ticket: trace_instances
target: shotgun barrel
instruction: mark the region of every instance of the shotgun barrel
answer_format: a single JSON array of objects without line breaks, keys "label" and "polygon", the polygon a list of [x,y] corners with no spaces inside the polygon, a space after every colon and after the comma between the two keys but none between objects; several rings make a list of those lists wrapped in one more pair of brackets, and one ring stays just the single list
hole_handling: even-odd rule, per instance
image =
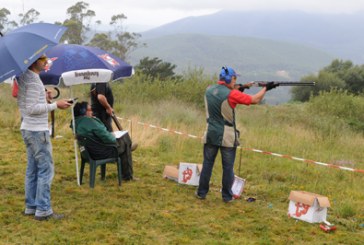
[{"label": "shotgun barrel", "polygon": [[267,83],[272,82],[278,86],[315,86],[315,82],[307,82],[289,81],[254,81],[253,84],[254,82],[253,86],[259,87],[263,87],[266,86]]}]

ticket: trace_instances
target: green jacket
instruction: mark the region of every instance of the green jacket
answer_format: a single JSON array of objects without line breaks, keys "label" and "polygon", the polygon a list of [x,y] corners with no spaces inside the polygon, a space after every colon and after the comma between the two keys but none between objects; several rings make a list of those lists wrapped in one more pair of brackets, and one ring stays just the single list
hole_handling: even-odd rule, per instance
[{"label": "green jacket", "polygon": [[108,131],[107,130],[103,123],[97,118],[84,116],[80,116],[75,119],[76,134],[82,136],[91,138],[106,144],[109,144],[116,143],[116,139],[114,135]]},{"label": "green jacket", "polygon": [[[115,146],[117,147],[116,139],[113,134],[108,131],[102,122],[98,119],[85,116],[80,116],[75,119],[76,134],[79,136],[87,137],[92,139],[97,142],[90,141],[86,147],[87,147],[89,153],[93,159],[103,159],[113,157],[115,153]],[[98,143],[102,143],[101,145]]]},{"label": "green jacket", "polygon": [[231,147],[235,147],[239,145],[239,137],[238,132],[235,127],[235,112],[233,108],[232,109],[228,102],[228,97],[231,91],[230,89],[223,85],[216,84],[208,87],[205,94],[205,103],[207,123],[207,129],[204,136],[203,140],[205,144],[209,144],[218,146]]}]

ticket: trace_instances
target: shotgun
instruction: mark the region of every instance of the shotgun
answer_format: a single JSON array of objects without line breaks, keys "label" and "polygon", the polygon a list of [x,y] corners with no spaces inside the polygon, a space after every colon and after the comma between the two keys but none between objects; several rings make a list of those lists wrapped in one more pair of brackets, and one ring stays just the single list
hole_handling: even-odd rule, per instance
[{"label": "shotgun", "polygon": [[266,86],[267,83],[272,82],[276,85],[279,86],[315,86],[315,82],[307,82],[289,81],[254,81],[253,84],[253,86],[260,87],[262,87]]},{"label": "shotgun", "polygon": [[113,112],[111,116],[115,124],[120,131],[123,130],[123,129],[119,121],[114,113]]},{"label": "shotgun", "polygon": [[[275,83],[273,84],[277,86],[275,87],[282,86],[315,86],[315,82],[307,82],[289,81],[253,81],[253,87],[264,87],[268,84],[266,83]],[[237,84],[236,83],[235,88],[241,90],[239,91],[243,91],[244,89],[248,89],[251,87],[247,84]]]}]

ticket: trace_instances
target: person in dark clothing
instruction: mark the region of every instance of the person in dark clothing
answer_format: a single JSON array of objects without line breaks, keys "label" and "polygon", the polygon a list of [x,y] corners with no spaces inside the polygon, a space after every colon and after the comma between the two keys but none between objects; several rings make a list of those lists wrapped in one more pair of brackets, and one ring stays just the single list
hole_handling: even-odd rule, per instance
[{"label": "person in dark clothing", "polygon": [[[113,132],[112,123],[112,116],[114,112],[113,107],[114,102],[114,98],[111,87],[110,87],[109,83],[93,83],[90,90],[91,94],[91,103],[92,113],[94,117],[96,117],[102,121],[109,132]],[[136,150],[138,143],[134,142],[132,144],[132,151]]]},{"label": "person in dark clothing", "polygon": [[[124,181],[128,181],[133,179],[133,169],[131,147],[131,140],[129,134],[126,132],[122,137],[116,138],[113,133],[109,132],[101,120],[97,118],[92,116],[91,111],[91,106],[88,105],[88,102],[77,102],[74,107],[75,125],[75,131],[77,135],[90,138],[96,141],[101,142],[107,144],[113,144],[117,146],[118,152],[120,157],[122,161],[122,177]],[[95,159],[103,159],[112,156],[112,148],[108,146],[103,147],[103,149],[97,148],[92,148],[96,146],[89,145],[88,148],[89,148],[91,157]]]},{"label": "person in dark clothing", "polygon": [[112,125],[112,119],[111,117],[114,111],[113,110],[114,99],[112,91],[110,85],[107,83],[95,83],[91,84],[91,105],[92,111],[94,116],[100,119],[105,125],[109,132],[113,132]]}]

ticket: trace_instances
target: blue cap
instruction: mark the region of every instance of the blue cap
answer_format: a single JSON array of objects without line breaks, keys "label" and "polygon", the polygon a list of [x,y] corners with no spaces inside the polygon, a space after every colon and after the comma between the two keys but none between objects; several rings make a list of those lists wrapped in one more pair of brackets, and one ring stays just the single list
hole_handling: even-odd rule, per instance
[{"label": "blue cap", "polygon": [[237,77],[239,75],[230,67],[222,67],[219,77],[220,81],[225,81],[225,83],[229,84],[231,81],[233,76]]}]

